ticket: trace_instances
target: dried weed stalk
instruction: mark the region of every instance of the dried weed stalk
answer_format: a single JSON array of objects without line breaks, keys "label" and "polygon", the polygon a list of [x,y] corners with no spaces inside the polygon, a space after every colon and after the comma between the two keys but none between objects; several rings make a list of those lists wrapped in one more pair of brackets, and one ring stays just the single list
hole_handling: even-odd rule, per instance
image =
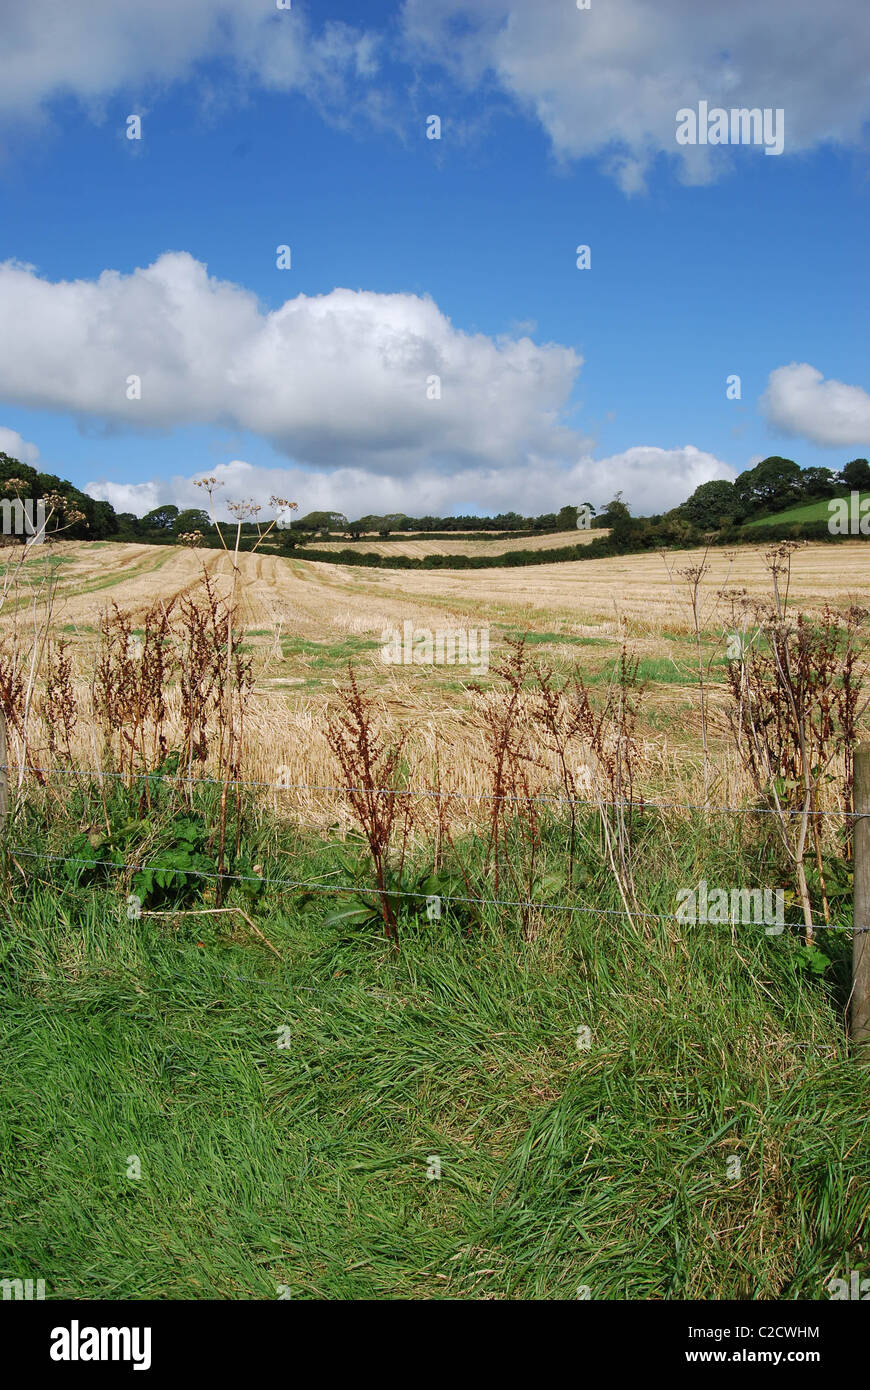
[{"label": "dried weed stalk", "polygon": [[[360,689],[353,667],[349,664],[347,685],[338,689],[336,705],[328,712],[327,741],[340,770],[350,807],[365,836],[375,871],[379,905],[387,937],[398,946],[398,922],[389,887],[394,875],[401,876],[407,846],[411,814],[410,797],[399,795],[405,735],[402,731],[394,741],[388,742],[377,728],[374,700]],[[394,842],[399,838],[397,861],[393,862]]]}]

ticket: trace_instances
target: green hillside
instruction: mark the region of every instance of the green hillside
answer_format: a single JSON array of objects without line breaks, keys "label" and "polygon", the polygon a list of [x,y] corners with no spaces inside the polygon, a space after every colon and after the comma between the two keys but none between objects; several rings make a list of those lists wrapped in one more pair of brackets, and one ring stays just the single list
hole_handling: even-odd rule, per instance
[{"label": "green hillside", "polygon": [[[798,505],[777,513],[761,517],[745,524],[744,529],[762,526],[821,521],[827,521],[831,514],[829,510],[829,501],[834,499],[820,499]],[[862,500],[870,497],[870,492],[861,492]],[[849,493],[844,493],[840,496],[848,497]]]}]

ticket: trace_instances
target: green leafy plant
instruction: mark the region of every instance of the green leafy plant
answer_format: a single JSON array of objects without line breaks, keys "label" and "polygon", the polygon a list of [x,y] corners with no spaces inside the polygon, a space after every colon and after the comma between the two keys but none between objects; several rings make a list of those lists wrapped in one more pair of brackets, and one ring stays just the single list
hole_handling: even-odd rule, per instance
[{"label": "green leafy plant", "polygon": [[203,875],[216,873],[216,861],[202,850],[207,832],[202,823],[188,817],[172,822],[169,839],[149,855],[149,865],[135,873],[132,882],[132,889],[145,906],[168,900],[186,901],[201,894],[205,881]]},{"label": "green leafy plant", "polygon": [[215,858],[207,851],[208,830],[203,818],[188,814],[160,825],[149,819],[129,820],[107,833],[89,830],[77,834],[69,844],[63,868],[64,877],[76,884],[109,880],[115,868],[131,867],[144,860],[144,867],[134,869],[130,890],[148,907],[167,902],[179,905],[199,897],[217,870]]},{"label": "green leafy plant", "polygon": [[814,944],[808,945],[802,945],[795,953],[792,960],[793,967],[796,972],[803,972],[818,978],[824,975],[833,962],[830,957]]},{"label": "green leafy plant", "polygon": [[[416,923],[427,927],[436,921],[455,923],[468,930],[477,919],[476,905],[467,901],[468,891],[462,878],[445,870],[436,870],[430,865],[416,871],[384,867],[384,894],[360,884],[348,893],[345,904],[327,917],[323,925],[374,927],[384,919],[384,897],[392,919],[398,924],[407,927]],[[339,854],[338,862],[345,877],[357,883],[368,867],[367,860],[353,862],[349,856]],[[309,906],[318,900],[320,894],[308,892],[301,896],[301,906]],[[430,916],[430,907],[434,900],[438,901],[437,916]]]}]

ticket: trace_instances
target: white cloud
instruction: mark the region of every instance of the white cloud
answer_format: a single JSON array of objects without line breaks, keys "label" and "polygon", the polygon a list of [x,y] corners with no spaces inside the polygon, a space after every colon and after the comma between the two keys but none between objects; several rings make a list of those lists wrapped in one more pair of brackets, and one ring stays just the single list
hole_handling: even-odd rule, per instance
[{"label": "white cloud", "polygon": [[[425,466],[449,470],[477,465],[518,466],[535,454],[572,458],[587,443],[561,422],[582,359],[571,349],[557,345],[538,346],[527,337],[494,339],[457,330],[429,298],[338,289],[319,297],[296,296],[271,313],[262,312],[254,295],[236,284],[209,278],[205,266],[185,253],[167,253],[150,266],[127,275],[107,270],[95,281],[51,283],[13,262],[0,267],[0,320],[17,324],[15,335],[0,336],[0,397],[19,406],[65,411],[127,429],[165,428],[192,423],[231,425],[256,432],[300,463],[327,466],[356,462],[370,471],[403,475]],[[427,399],[429,381],[441,377],[441,399]],[[130,378],[140,378],[141,399],[127,399],[137,388]]]},{"label": "white cloud", "polygon": [[0,452],[4,453],[20,462],[36,467],[41,453],[35,444],[25,441],[19,433],[6,427],[0,427]]},{"label": "white cloud", "polygon": [[[227,482],[219,497],[284,495],[299,501],[302,510],[335,508],[349,515],[398,510],[418,515],[471,508],[539,514],[575,499],[604,503],[620,487],[636,512],[662,511],[680,502],[702,481],[735,475],[729,466],[691,445],[676,449],[639,446],[600,460],[592,456],[592,442],[563,422],[582,359],[569,347],[534,344],[528,336],[496,338],[459,332],[430,298],[339,289],[314,299],[302,295],[265,314],[253,295],[238,285],[209,278],[205,267],[185,253],[168,253],[148,268],[125,275],[107,270],[95,281],[49,283],[28,266],[0,265],[0,318],[18,325],[15,337],[0,337],[0,396],[18,406],[62,411],[121,430],[167,429],[195,424],[237,427],[260,435],[293,461],[283,468],[258,468],[240,460],[205,469]],[[116,510],[143,513],[161,502],[200,507],[204,496],[187,477],[132,484],[105,479],[89,483],[88,492],[111,501]],[[441,400],[427,399],[427,383],[434,374],[441,377]],[[9,431],[9,452],[37,451]],[[127,399],[128,377],[141,379],[141,399]]]},{"label": "white cloud", "polygon": [[450,111],[453,131],[485,127],[486,113],[507,97],[544,127],[559,158],[598,157],[627,194],[642,191],[652,161],[663,151],[679,159],[683,180],[704,183],[732,167],[737,154],[727,147],[677,147],[675,112],[704,99],[713,105],[784,108],[787,153],[811,149],[826,141],[859,144],[870,109],[870,7],[847,0],[729,0],[729,4],[674,0],[596,0],[587,11],[566,0],[403,0],[399,24],[361,28],[328,20],[318,25],[300,3],[280,12],[272,0],[153,0],[146,3],[88,0],[86,21],[81,6],[50,0],[27,0],[27,4],[3,4],[0,56],[0,123],[46,115],[53,98],[73,96],[99,118],[106,100],[123,93],[137,108],[175,82],[192,81],[212,105],[232,104],[237,90],[296,91],[306,96],[334,121],[351,125],[361,113],[381,127],[408,125],[408,91],[436,88],[440,70],[485,100],[474,112]]},{"label": "white cloud", "polygon": [[559,158],[605,155],[605,166],[627,194],[642,190],[651,161],[662,151],[679,157],[685,182],[705,182],[734,166],[735,152],[724,147],[677,147],[675,113],[704,99],[712,106],[784,109],[786,153],[810,149],[825,141],[858,142],[870,109],[870,83],[866,55],[870,41],[870,8],[847,0],[775,0],[729,0],[728,4],[701,3],[697,0],[594,0],[590,9],[579,11],[573,3],[545,4],[535,0],[403,0],[403,29],[409,55],[449,67],[459,82],[476,87],[493,80],[544,126]]},{"label": "white cloud", "polygon": [[121,92],[137,93],[191,78],[204,63],[216,60],[231,66],[237,77],[270,90],[298,90],[323,105],[348,111],[376,75],[378,38],[341,23],[327,23],[315,34],[302,9],[278,10],[273,0],[151,0],[146,3],[119,4],[117,0],[88,0],[85,16],[81,5],[58,3],[54,0],[29,0],[25,5],[3,4],[0,56],[0,117],[37,115],[53,98],[73,96],[98,113],[100,100]]},{"label": "white cloud", "polygon": [[[636,515],[663,512],[683,501],[700,483],[715,478],[735,478],[735,469],[691,445],[672,450],[640,445],[599,460],[587,454],[568,466],[554,459],[533,459],[525,466],[471,468],[448,474],[424,468],[403,476],[375,476],[358,467],[342,467],[330,472],[300,468],[261,468],[240,460],[202,470],[196,477],[210,472],[225,485],[215,494],[216,502],[252,497],[264,503],[272,493],[299,502],[299,516],[313,510],[339,510],[351,519],[370,513],[404,512],[414,515],[447,515],[474,509],[491,514],[514,510],[530,516],[557,509],[567,503],[589,501],[599,507],[620,490]],[[85,490],[89,495],[110,501],[116,510],[143,514],[160,503],[173,503],[180,508],[205,506],[206,500],[191,478],[177,476],[169,480],[130,485],[105,481],[89,483]],[[218,518],[226,518],[222,505],[216,506]]]},{"label": "white cloud", "polygon": [[733,480],[737,475],[736,470],[710,453],[691,445],[667,449],[653,446],[634,446],[620,453],[598,460],[587,455],[572,471],[577,492],[583,492],[584,486],[593,493],[588,499],[597,504],[609,500],[618,489],[624,491],[624,499],[635,514],[652,514],[663,513],[685,500],[701,483],[715,479]]},{"label": "white cloud", "polygon": [[820,446],[870,445],[870,394],[861,387],[848,385],[833,379],[825,380],[821,371],[809,364],[793,362],[772,371],[760,404],[769,424],[786,435],[801,437]]},{"label": "white cloud", "polygon": [[[159,479],[143,483],[118,483],[107,480],[88,483],[83,490],[88,495],[96,499],[110,502],[116,513],[132,513],[140,517],[159,505],[174,503],[180,507],[204,506],[201,491],[198,500],[177,502],[176,498],[179,493],[178,478],[163,484]],[[191,483],[187,483],[191,492],[200,492]]]}]

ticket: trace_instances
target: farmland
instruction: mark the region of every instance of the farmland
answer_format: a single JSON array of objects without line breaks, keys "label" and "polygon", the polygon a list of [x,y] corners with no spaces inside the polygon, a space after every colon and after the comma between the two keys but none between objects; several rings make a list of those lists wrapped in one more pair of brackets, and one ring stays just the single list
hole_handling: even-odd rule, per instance
[{"label": "farmland", "polygon": [[[497,556],[527,549],[543,551],[559,548],[569,544],[589,544],[595,539],[609,534],[607,527],[594,530],[581,530],[518,538],[508,533],[497,537],[484,536],[468,537],[459,532],[447,538],[433,539],[423,536],[397,536],[390,540],[380,540],[370,535],[363,535],[358,542],[353,543],[353,550],[376,554],[388,558],[392,555],[404,555],[417,559],[432,555]],[[348,541],[327,540],[315,542],[315,549],[337,552],[347,548]]]},{"label": "farmland", "polygon": [[[209,644],[222,664],[226,631],[203,601],[204,573],[217,597],[233,594],[230,556],[162,546],[62,543],[28,559],[3,607],[0,673],[13,770],[26,763],[3,853],[8,885],[0,990],[5,1029],[1,1147],[8,1186],[0,1234],[8,1271],[43,1270],[54,1296],[109,1298],[644,1298],[821,1298],[830,1273],[867,1257],[867,1081],[850,1056],[844,1026],[850,963],[848,878],[836,877],[844,840],[835,818],[816,837],[830,929],[808,943],[793,926],[774,936],[748,924],[684,925],[673,914],[679,893],[698,882],[782,884],[791,925],[801,919],[793,869],[767,818],[691,808],[751,805],[757,797],[728,727],[728,635],[771,590],[764,550],[638,556],[467,573],[374,571],[262,554],[240,554],[233,637],[252,674],[244,710],[211,716],[194,774],[214,782],[176,784],[166,749],[193,748],[186,661]],[[870,583],[870,551],[861,542],[803,547],[791,556],[790,602],[822,623],[827,603],[848,610]],[[384,631],[489,628],[490,670],[383,662]],[[590,751],[563,720],[578,689],[601,715]],[[559,803],[582,755],[596,772],[577,815]],[[28,722],[21,713],[34,633],[48,632]],[[819,802],[836,813],[846,798],[841,764]],[[144,701],[137,672],[157,660],[165,681]],[[391,796],[356,800],[342,789],[366,780]],[[76,708],[65,745],[51,719]],[[351,668],[365,697],[355,705],[346,689]],[[705,721],[698,694],[698,653],[704,670]],[[404,737],[402,760],[391,761],[389,741]]]},{"label": "farmland", "polygon": [[[462,666],[387,666],[380,657],[384,632],[411,622],[415,628],[490,628],[491,665],[504,656],[508,641],[527,634],[529,649],[565,670],[576,663],[588,682],[607,683],[624,642],[638,658],[647,690],[642,727],[656,790],[685,793],[696,772],[699,738],[696,653],[686,584],[680,573],[704,562],[704,647],[714,704],[725,688],[725,633],[734,625],[728,595],[744,593],[761,598],[770,590],[763,546],[735,551],[682,552],[666,564],[658,553],[520,569],[428,573],[362,569],[259,554],[239,556],[239,624],[255,660],[256,687],[248,722],[247,775],[272,782],[275,764],[290,766],[298,783],[328,784],[329,757],[322,734],[322,714],[336,683],[346,678],[349,661],[376,691],[388,719],[410,725],[424,753],[437,734],[458,751],[451,765],[457,787],[479,791],[478,760],[466,720],[469,674]],[[69,641],[82,686],[90,679],[101,611],[113,603],[129,613],[136,630],[148,609],[194,592],[204,570],[229,592],[231,559],[222,552],[133,545],[60,543],[49,562],[39,554],[29,562],[27,582],[4,610],[6,627],[45,598],[41,584],[47,563],[55,568],[52,629]],[[870,587],[870,549],[861,539],[834,549],[811,543],[795,555],[791,583],[792,603],[810,613],[857,603]],[[718,737],[723,793],[732,794],[739,775],[724,737]]]}]

